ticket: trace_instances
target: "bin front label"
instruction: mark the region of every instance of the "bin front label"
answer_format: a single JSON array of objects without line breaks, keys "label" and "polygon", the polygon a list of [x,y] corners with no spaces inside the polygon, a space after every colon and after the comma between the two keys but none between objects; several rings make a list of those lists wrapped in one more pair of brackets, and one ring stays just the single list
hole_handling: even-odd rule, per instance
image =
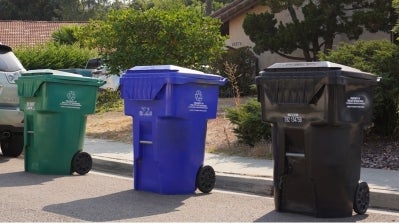
[{"label": "bin front label", "polygon": [[35,109],[35,102],[26,102],[26,107],[25,105],[26,110],[29,110],[34,111]]},{"label": "bin front label", "polygon": [[284,122],[287,123],[302,123],[303,121],[303,117],[297,113],[287,113],[285,117],[284,115]]},{"label": "bin front label", "polygon": [[152,111],[150,107],[148,107],[142,106],[139,112],[139,116],[151,117],[152,115]]},{"label": "bin front label", "polygon": [[366,104],[365,99],[364,101],[363,97],[357,96],[353,96],[349,97],[346,101],[346,104],[347,108],[359,108],[364,109]]},{"label": "bin front label", "polygon": [[74,91],[68,91],[66,95],[66,99],[64,100],[60,103],[60,107],[65,108],[79,109],[81,108],[81,104],[80,103],[76,101],[76,92]]},{"label": "bin front label", "polygon": [[190,112],[207,112],[208,108],[208,107],[203,101],[203,95],[201,90],[196,90],[196,91],[194,95],[195,101],[187,106]]}]

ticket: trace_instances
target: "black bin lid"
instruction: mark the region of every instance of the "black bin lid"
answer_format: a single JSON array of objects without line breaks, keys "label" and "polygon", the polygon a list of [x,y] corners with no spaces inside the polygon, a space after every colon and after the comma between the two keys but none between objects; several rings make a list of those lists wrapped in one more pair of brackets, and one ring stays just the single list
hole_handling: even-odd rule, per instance
[{"label": "black bin lid", "polygon": [[299,72],[310,73],[324,71],[338,71],[342,75],[354,78],[369,79],[375,80],[379,81],[380,78],[373,74],[361,71],[361,70],[344,65],[327,61],[318,61],[316,62],[294,62],[276,63],[270,66],[259,73],[262,77],[262,75],[277,73],[281,74],[282,73],[289,74],[295,72]]}]

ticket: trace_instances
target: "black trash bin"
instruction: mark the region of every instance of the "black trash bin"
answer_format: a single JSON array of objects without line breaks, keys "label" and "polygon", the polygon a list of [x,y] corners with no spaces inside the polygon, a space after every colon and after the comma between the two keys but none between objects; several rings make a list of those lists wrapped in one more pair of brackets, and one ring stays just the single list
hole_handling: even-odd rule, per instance
[{"label": "black trash bin", "polygon": [[360,214],[366,213],[369,203],[369,189],[367,183],[360,180],[361,146],[363,138],[363,130],[371,124],[372,106],[372,87],[380,80],[377,76],[343,65],[324,61],[318,62],[277,63],[262,71],[256,78],[256,83],[258,90],[258,98],[262,108],[262,120],[272,124],[273,129],[272,133],[274,166],[274,191],[275,207],[276,211],[302,213],[322,217],[348,217],[352,215],[352,210]]}]

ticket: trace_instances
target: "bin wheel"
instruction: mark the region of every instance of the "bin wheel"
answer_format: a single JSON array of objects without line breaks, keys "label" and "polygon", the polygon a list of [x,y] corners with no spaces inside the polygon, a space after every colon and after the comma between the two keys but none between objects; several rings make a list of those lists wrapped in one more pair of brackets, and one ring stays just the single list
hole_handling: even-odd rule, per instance
[{"label": "bin wheel", "polygon": [[72,173],[75,172],[81,175],[83,175],[87,173],[91,170],[92,166],[92,159],[89,153],[83,152],[78,152],[73,156],[72,163]]},{"label": "bin wheel", "polygon": [[204,193],[208,193],[214,188],[216,179],[215,171],[214,170],[211,166],[207,165],[200,168],[197,174],[196,181],[196,186],[200,191]]},{"label": "bin wheel", "polygon": [[368,184],[365,182],[359,182],[356,188],[354,202],[353,208],[356,213],[360,214],[364,214],[367,210],[369,206],[370,194]]},{"label": "bin wheel", "polygon": [[10,137],[11,138],[3,139],[0,144],[3,156],[10,157],[17,157],[22,153],[24,145],[23,139],[23,135],[19,135],[15,134]]}]

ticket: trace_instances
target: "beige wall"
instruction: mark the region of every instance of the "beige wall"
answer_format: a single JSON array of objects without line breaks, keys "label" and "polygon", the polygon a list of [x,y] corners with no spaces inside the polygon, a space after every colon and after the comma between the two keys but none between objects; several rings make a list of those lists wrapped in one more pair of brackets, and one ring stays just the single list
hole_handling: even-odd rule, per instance
[{"label": "beige wall", "polygon": [[[261,13],[267,11],[269,7],[258,5],[246,13],[240,15],[230,21],[229,26],[229,38],[226,42],[226,45],[234,48],[238,48],[246,46],[254,47],[254,43],[250,41],[249,37],[245,33],[242,27],[243,22],[247,13]],[[258,55],[259,63],[259,69],[263,69],[275,63],[280,62],[286,62],[293,61],[286,58],[280,56],[276,54],[272,54],[268,51]],[[384,33],[372,33],[366,32],[359,38],[365,40],[390,40],[390,34]],[[339,42],[354,42],[348,40],[345,35],[337,35],[334,41],[334,47],[338,46]],[[276,16],[279,20],[283,21],[287,20],[284,18],[291,18],[286,10],[285,12],[280,13]],[[293,55],[302,56],[301,51],[297,50]]]},{"label": "beige wall", "polygon": [[264,12],[268,9],[266,8],[268,7],[259,5],[253,8],[249,11],[236,17],[229,21],[229,38],[226,42],[226,45],[229,46],[236,48],[244,47],[245,46],[249,46],[253,47],[254,43],[251,42],[249,38],[245,33],[242,27],[243,22],[247,13],[259,13]]}]

